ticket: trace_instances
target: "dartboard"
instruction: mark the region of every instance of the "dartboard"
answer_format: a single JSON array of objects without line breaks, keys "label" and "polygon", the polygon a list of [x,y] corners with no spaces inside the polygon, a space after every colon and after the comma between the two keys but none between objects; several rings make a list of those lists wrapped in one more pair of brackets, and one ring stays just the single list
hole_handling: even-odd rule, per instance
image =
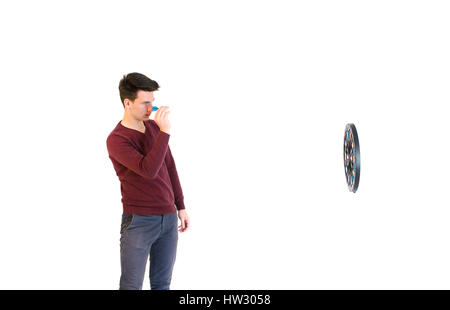
[{"label": "dartboard", "polygon": [[351,123],[346,125],[345,131],[343,152],[344,156],[344,165],[347,184],[350,191],[355,193],[358,189],[360,173],[360,156],[359,141],[355,125]]}]

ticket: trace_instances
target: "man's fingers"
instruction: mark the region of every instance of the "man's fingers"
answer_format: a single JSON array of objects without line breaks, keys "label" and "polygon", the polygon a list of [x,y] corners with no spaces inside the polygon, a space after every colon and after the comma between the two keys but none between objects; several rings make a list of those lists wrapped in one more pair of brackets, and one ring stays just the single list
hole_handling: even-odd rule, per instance
[{"label": "man's fingers", "polygon": [[182,224],[178,226],[178,230],[181,232],[182,232],[186,231],[189,226],[189,224],[188,219],[182,218],[184,219],[180,219],[181,223]]},{"label": "man's fingers", "polygon": [[167,106],[162,106],[160,107],[159,107],[155,114],[155,117],[165,110],[165,107]]},{"label": "man's fingers", "polygon": [[155,116],[155,117],[153,118],[158,119],[160,114],[162,110],[161,107],[156,111]]},{"label": "man's fingers", "polygon": [[[159,112],[161,113],[157,116],[162,120],[162,119],[166,119],[168,116],[169,111],[167,106],[163,106],[158,109],[158,113]],[[156,119],[156,114],[155,117]]]}]

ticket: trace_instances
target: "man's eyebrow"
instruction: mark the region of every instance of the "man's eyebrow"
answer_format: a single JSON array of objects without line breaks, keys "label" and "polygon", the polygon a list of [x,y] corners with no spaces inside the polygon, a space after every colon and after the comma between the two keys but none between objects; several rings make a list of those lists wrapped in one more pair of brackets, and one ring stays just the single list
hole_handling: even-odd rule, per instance
[{"label": "man's eyebrow", "polygon": [[145,101],[142,103],[152,103],[152,101]]}]

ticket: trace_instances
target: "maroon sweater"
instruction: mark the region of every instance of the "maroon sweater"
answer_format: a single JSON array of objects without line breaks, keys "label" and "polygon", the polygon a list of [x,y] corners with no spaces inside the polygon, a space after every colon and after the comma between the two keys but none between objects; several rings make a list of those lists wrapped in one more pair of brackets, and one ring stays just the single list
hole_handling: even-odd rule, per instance
[{"label": "maroon sweater", "polygon": [[124,213],[145,215],[166,214],[172,213],[185,208],[183,195],[174,160],[168,145],[170,135],[160,130],[155,121],[150,119],[143,122],[146,128],[145,133],[123,126],[120,121],[107,138],[107,147],[109,155],[121,184],[122,203]]}]

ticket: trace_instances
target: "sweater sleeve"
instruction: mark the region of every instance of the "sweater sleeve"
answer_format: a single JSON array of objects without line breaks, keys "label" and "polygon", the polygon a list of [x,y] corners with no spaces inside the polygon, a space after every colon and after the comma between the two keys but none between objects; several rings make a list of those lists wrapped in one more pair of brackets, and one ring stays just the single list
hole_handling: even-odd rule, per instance
[{"label": "sweater sleeve", "polygon": [[175,203],[177,210],[180,210],[185,209],[184,200],[184,198],[182,190],[177,171],[174,159],[171,152],[170,147],[168,147],[168,149],[166,157],[166,164],[169,174],[173,189],[175,201]]},{"label": "sweater sleeve", "polygon": [[115,159],[121,164],[141,176],[148,179],[152,179],[156,177],[165,159],[170,135],[162,131],[160,131],[150,151],[144,156],[136,150],[130,141],[125,137],[118,135],[112,135],[107,138],[107,146],[110,157]]}]

